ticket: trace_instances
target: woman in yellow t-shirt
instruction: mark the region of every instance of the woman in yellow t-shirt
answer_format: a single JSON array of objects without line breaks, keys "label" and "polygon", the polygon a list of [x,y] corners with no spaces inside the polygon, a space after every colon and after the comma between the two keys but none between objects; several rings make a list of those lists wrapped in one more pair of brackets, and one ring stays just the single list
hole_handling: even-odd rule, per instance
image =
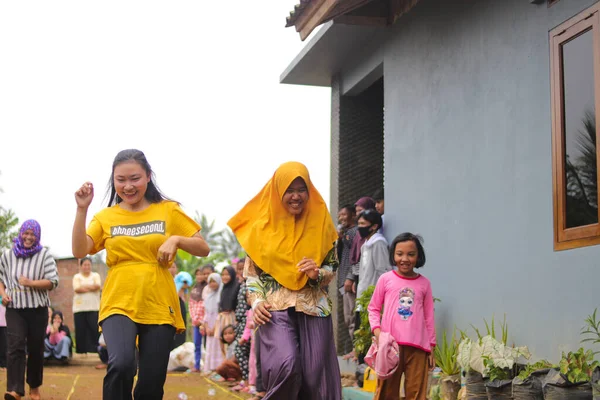
[{"label": "woman in yellow t-shirt", "polygon": [[136,336],[139,337],[139,376],[134,392],[134,398],[147,400],[162,399],[171,343],[176,332],[185,329],[174,282],[168,270],[175,257],[177,250],[181,249],[195,256],[207,256],[210,249],[200,234],[201,226],[184,213],[177,202],[168,199],[159,190],[154,181],[154,175],[144,153],[134,149],[119,151],[113,162],[108,207],[95,214],[86,231],[85,223],[88,209],[94,195],[93,185],[89,182],[84,183],[75,193],[77,209],[73,230],[72,244],[73,256],[81,258],[106,248],[107,255],[106,262],[109,269],[105,282],[100,304],[99,319],[109,355],[109,363],[103,386],[103,399],[108,400],[130,399],[136,368]]}]

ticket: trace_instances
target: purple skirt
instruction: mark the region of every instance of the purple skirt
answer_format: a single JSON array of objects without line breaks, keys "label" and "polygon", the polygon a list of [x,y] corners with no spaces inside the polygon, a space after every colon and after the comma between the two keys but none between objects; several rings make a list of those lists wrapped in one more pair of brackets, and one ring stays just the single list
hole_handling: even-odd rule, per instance
[{"label": "purple skirt", "polygon": [[271,311],[272,318],[270,323],[260,326],[259,342],[262,380],[267,392],[264,400],[342,400],[341,381],[339,366],[335,348],[332,322],[331,317],[317,317],[298,312],[291,308],[284,311]]}]

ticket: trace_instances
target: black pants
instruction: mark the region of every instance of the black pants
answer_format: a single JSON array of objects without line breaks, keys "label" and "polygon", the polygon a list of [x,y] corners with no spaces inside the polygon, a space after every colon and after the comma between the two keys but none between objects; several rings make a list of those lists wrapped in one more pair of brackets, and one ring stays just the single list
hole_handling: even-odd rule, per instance
[{"label": "black pants", "polygon": [[25,369],[27,366],[27,384],[32,388],[36,388],[42,385],[43,379],[43,364],[44,342],[48,317],[48,307],[43,307],[20,309],[6,308],[7,332],[7,343],[8,347],[7,358],[7,391],[13,391],[22,396],[25,396]]},{"label": "black pants", "polygon": [[185,303],[181,298],[179,298],[180,306],[181,311],[183,320],[186,327],[186,331],[174,335],[173,342],[171,347],[171,351],[172,350],[182,345],[186,342],[187,326],[187,311]]},{"label": "black pants", "polygon": [[84,312],[78,312],[74,313],[74,317],[76,349],[76,353],[95,353],[97,350],[99,336],[98,321],[98,311],[86,311]]},{"label": "black pants", "polygon": [[103,400],[117,400],[132,399],[131,393],[137,365],[136,360],[136,336],[139,336],[139,376],[133,395],[135,399],[146,400],[162,399],[164,393],[163,388],[166,378],[170,349],[175,331],[175,327],[168,325],[151,325],[137,324],[127,317],[122,315],[112,315],[102,322],[102,329],[108,352],[108,368],[103,384]]},{"label": "black pants", "polygon": [[7,362],[7,330],[6,326],[2,326],[4,327],[0,327],[0,367],[2,368],[6,368]]}]

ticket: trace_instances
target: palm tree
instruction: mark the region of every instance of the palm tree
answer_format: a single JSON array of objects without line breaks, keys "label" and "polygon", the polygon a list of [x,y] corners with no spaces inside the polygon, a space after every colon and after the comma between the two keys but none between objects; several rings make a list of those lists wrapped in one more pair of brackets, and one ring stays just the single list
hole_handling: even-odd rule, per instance
[{"label": "palm tree", "polygon": [[211,249],[218,248],[222,231],[214,232],[214,227],[215,221],[213,220],[209,221],[209,220],[205,214],[199,214],[197,210],[194,219],[202,228],[201,233],[204,239],[207,243]]},{"label": "palm tree", "polygon": [[221,233],[220,241],[218,247],[218,251],[226,255],[230,259],[242,256],[244,252],[239,242],[236,237],[230,229],[226,227]]},{"label": "palm tree", "polygon": [[586,225],[598,222],[597,162],[596,127],[595,114],[591,111],[587,111],[583,119],[584,130],[578,130],[577,145],[580,154],[574,162],[570,160],[567,154],[565,162],[567,194],[566,195],[566,208],[567,228]]}]

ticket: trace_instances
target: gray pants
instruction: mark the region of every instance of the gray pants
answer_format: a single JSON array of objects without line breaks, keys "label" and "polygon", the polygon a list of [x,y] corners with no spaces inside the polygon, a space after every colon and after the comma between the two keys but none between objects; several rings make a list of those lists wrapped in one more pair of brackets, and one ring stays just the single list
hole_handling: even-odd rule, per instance
[{"label": "gray pants", "polygon": [[351,340],[355,339],[354,338],[355,324],[355,317],[354,310],[356,299],[356,294],[352,292],[345,292],[343,295],[343,299],[344,321],[348,329]]},{"label": "gray pants", "polygon": [[101,324],[108,352],[108,368],[103,384],[103,400],[117,400],[132,399],[132,390],[134,378],[138,367],[136,360],[136,336],[139,336],[139,377],[133,395],[135,399],[152,400],[159,400],[163,398],[164,391],[163,387],[166,379],[170,350],[175,332],[175,327],[168,325],[153,325],[137,324],[127,317],[122,315],[113,315],[105,319]]}]

